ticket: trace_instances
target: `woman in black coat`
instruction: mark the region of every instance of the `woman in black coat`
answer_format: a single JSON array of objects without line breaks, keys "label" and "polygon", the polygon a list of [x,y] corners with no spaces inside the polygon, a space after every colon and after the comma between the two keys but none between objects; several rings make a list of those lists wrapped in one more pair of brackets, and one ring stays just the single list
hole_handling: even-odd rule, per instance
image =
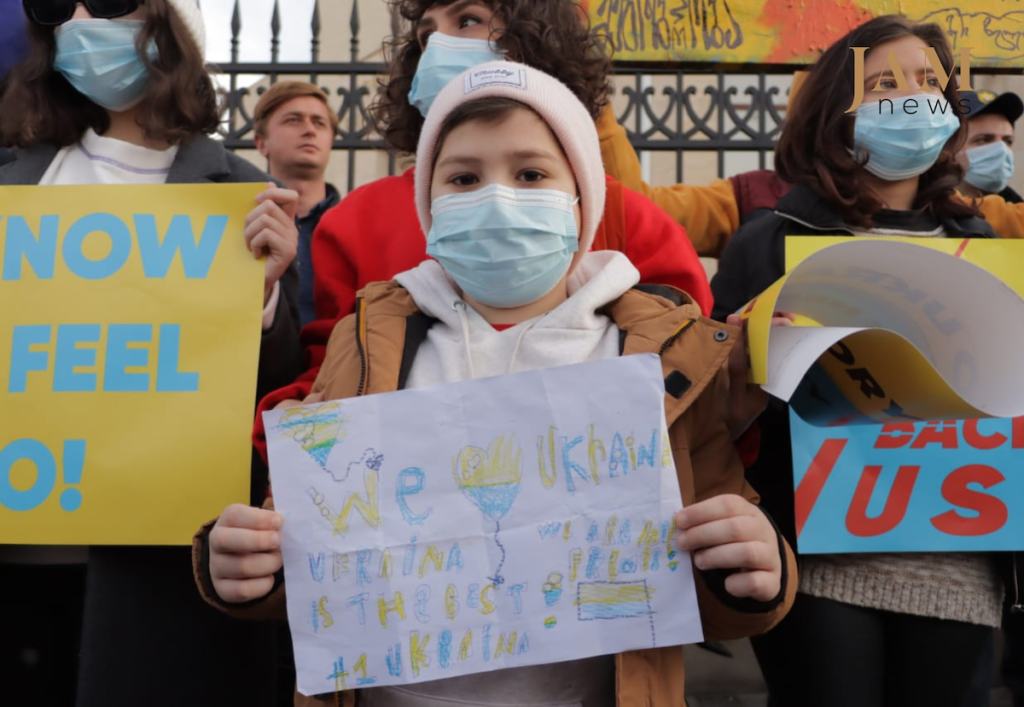
[{"label": "woman in black coat", "polygon": [[[955,71],[952,52],[942,28],[932,24],[917,25],[899,16],[882,16],[855,29],[824,52],[799,91],[775,151],[778,177],[795,185],[770,213],[743,226],[726,246],[712,285],[717,319],[737,311],[784,274],[786,236],[994,237],[974,207],[954,196],[962,174],[955,157],[964,137],[954,79],[943,88],[921,49],[933,46],[947,76]],[[774,630],[752,641],[775,707],[846,707],[911,705],[960,707],[979,656],[1000,615],[1001,585],[991,555],[937,554],[801,556],[800,591],[790,615]],[[792,459],[787,405],[774,399],[759,419],[762,448],[747,476],[791,543],[795,545]],[[894,55],[908,83],[902,88],[886,59]],[[857,89],[863,89],[864,104],[849,113]],[[856,72],[857,48],[865,48],[862,73]]]},{"label": "woman in black coat", "polygon": [[[25,4],[29,55],[9,73],[0,101],[0,144],[13,149],[0,164],[0,185],[72,184],[269,182],[268,176],[209,137],[221,120],[215,88],[205,67],[203,19],[194,0],[125,0],[95,5],[102,18],[91,15],[92,4],[26,0]],[[88,553],[83,623],[82,556],[69,548],[0,546],[0,602],[9,609],[0,661],[6,668],[5,698],[12,704],[72,705],[78,630],[82,631],[76,704],[82,706],[226,704],[240,698],[247,705],[273,705],[273,628],[234,622],[206,606],[195,591],[189,547],[92,547]],[[251,250],[265,254],[264,323],[254,400],[292,381],[304,368],[298,336],[295,208],[297,194],[271,185],[257,198],[244,235]],[[253,464],[253,499],[261,498],[266,490],[266,470]],[[140,168],[164,160],[162,171]]]}]

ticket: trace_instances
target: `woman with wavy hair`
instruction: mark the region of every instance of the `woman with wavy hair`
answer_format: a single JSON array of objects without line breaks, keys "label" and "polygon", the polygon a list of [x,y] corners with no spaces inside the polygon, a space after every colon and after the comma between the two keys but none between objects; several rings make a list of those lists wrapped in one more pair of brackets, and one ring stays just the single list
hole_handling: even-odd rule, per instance
[{"label": "woman with wavy hair", "polygon": [[[29,53],[11,72],[0,100],[0,145],[14,147],[13,160],[0,167],[0,185],[140,184],[248,182],[267,184],[269,177],[209,137],[220,121],[217,94],[204,63],[204,22],[195,0],[23,0]],[[253,686],[245,704],[271,704],[273,691],[254,682],[252,675],[272,675],[271,664],[256,672],[252,666],[266,663],[272,638],[267,629],[228,621],[197,599],[191,577],[189,549],[182,547],[94,547],[89,550],[82,622],[82,566],[86,548],[32,548],[0,547],[4,604],[16,608],[5,628],[3,664],[15,675],[5,694],[18,704],[73,704],[75,663],[79,661],[78,706],[210,704],[229,694],[236,698],[240,683]],[[297,194],[270,184],[255,200],[243,234],[253,255],[266,254],[263,326],[257,396],[289,382],[303,369],[297,323],[294,259],[297,237],[294,221]],[[254,473],[256,498],[266,487],[265,471]],[[81,660],[77,643],[78,626],[82,625]]]},{"label": "woman with wavy hair", "polygon": [[[876,235],[933,238],[996,237],[972,206],[954,196],[962,175],[956,156],[965,138],[954,81],[942,87],[921,48],[933,46],[947,76],[953,73],[954,57],[943,30],[936,24],[916,24],[900,16],[882,16],[865,23],[831,46],[815,64],[798,95],[776,149],[776,171],[794,186],[771,213],[742,227],[725,248],[713,284],[716,318],[737,310],[784,274],[785,238],[789,235]],[[778,628],[752,641],[775,707],[819,707],[920,705],[961,707],[980,653],[1001,618],[1002,590],[992,555],[973,553],[907,553],[801,557],[799,594],[790,615]],[[769,511],[794,545],[793,479],[787,407],[775,399],[759,420],[763,441],[760,456],[748,475]],[[867,47],[863,74],[864,104],[847,114],[855,96],[855,47]],[[909,92],[901,89],[887,59],[891,51],[906,78]]]},{"label": "woman with wavy hair", "polygon": [[[392,148],[402,153],[414,153],[425,116],[435,95],[455,76],[476,65],[503,58],[527,64],[557,78],[579,98],[592,118],[597,118],[608,99],[611,63],[603,39],[588,29],[584,11],[576,0],[401,0],[392,6],[405,22],[405,31],[391,43],[390,75],[373,109],[379,128]],[[259,410],[291,405],[308,395],[319,368],[329,336],[337,321],[353,311],[357,292],[370,282],[387,280],[427,259],[425,244],[414,206],[414,168],[399,176],[387,177],[357,189],[324,215],[313,237],[312,256],[315,266],[314,294],[317,318],[302,330],[310,367],[296,383],[263,399]],[[646,198],[626,189],[609,177],[607,206],[592,249],[623,251],[641,272],[641,282],[673,285],[691,294],[706,314],[710,311],[711,299],[704,271],[684,230]],[[255,436],[258,448],[263,445],[262,425],[258,416]],[[739,418],[733,422],[737,436],[746,427]]]}]

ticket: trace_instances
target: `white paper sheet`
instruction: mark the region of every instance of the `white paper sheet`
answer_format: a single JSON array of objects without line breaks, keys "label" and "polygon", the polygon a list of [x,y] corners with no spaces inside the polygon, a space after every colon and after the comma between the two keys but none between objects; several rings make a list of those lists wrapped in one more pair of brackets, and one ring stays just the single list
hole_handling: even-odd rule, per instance
[{"label": "white paper sheet", "polygon": [[683,505],[666,435],[662,370],[656,355],[641,355],[265,413],[275,505],[285,518],[282,532],[288,607],[301,693],[311,695],[342,689],[417,682],[473,673],[703,640],[689,555],[674,550],[673,514]]},{"label": "white paper sheet", "polygon": [[[753,379],[781,400],[788,401],[806,421],[821,425],[884,422],[896,420],[1014,417],[1024,414],[1024,376],[1020,375],[1020,351],[1024,349],[1024,300],[1000,278],[965,259],[904,240],[851,239],[832,244],[806,257],[742,311],[746,320]],[[798,314],[821,326],[770,327],[772,312]],[[805,246],[814,239],[800,238],[788,241]]]}]

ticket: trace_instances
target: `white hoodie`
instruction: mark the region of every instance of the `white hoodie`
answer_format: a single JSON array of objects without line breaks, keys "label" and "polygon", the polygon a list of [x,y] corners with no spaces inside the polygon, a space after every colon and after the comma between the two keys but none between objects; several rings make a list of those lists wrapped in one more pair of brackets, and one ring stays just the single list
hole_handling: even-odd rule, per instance
[{"label": "white hoodie", "polygon": [[619,330],[609,317],[596,311],[623,295],[639,282],[639,273],[624,254],[612,251],[586,253],[568,279],[568,299],[546,314],[499,332],[463,301],[448,275],[436,261],[430,260],[394,278],[408,291],[421,311],[438,320],[431,327],[414,360],[406,387],[413,388],[614,357],[619,354]]}]

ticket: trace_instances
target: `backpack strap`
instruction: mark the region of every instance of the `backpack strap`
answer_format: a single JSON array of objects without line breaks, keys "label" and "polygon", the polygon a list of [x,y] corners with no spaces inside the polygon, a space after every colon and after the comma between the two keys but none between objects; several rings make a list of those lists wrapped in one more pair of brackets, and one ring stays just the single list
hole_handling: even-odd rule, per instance
[{"label": "backpack strap", "polygon": [[416,354],[426,338],[430,328],[436,320],[422,312],[418,311],[406,317],[406,329],[402,357],[396,390],[402,390],[406,388],[407,383]]},{"label": "backpack strap", "polygon": [[647,294],[660,297],[671,302],[677,307],[683,305],[684,301],[680,296],[680,292],[674,287],[663,285],[639,283],[631,289]]}]

